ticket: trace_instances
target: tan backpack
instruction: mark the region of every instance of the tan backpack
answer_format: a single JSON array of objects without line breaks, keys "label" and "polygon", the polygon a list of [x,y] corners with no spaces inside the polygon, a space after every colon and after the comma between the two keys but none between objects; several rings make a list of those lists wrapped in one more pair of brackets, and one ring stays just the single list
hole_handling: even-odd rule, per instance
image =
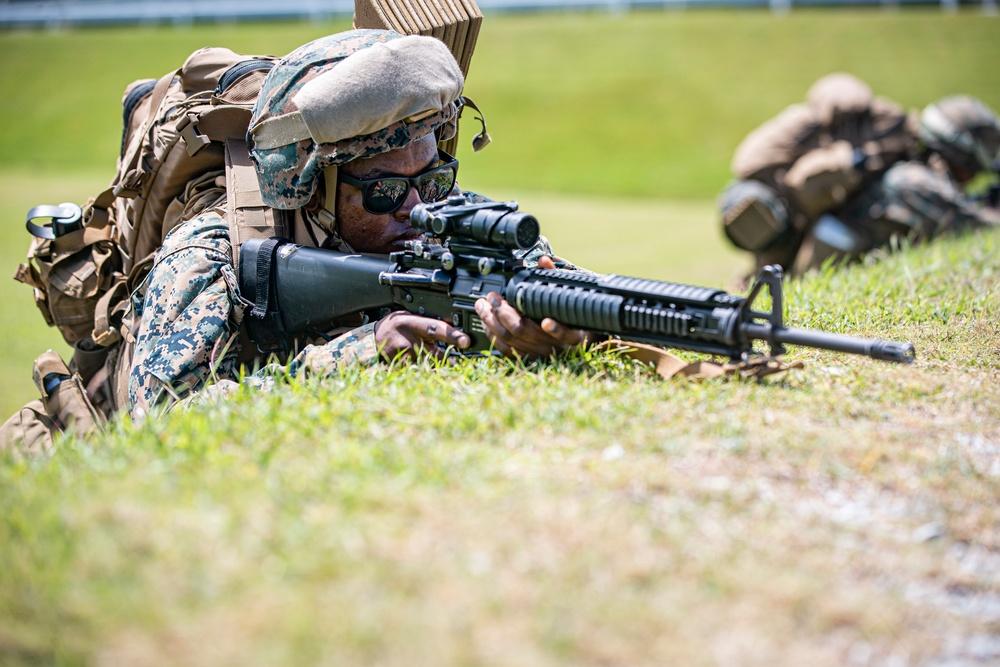
[{"label": "tan backpack", "polygon": [[[124,95],[122,149],[112,186],[78,210],[71,204],[37,207],[29,211],[28,228],[33,234],[27,262],[19,267],[15,278],[35,288],[35,300],[49,325],[56,326],[71,345],[90,336],[97,345],[108,346],[121,338],[116,310],[125,297],[144,278],[153,257],[168,232],[180,222],[220,202],[227,192],[227,179],[241,187],[237,216],[267,228],[261,233],[274,233],[274,217],[255,194],[256,176],[248,178],[247,170],[252,170],[244,143],[251,112],[262,82],[275,60],[273,56],[244,56],[223,48],[204,48],[192,54],[181,68],[158,79],[138,80],[127,87]],[[238,243],[248,233],[241,230],[233,243]],[[50,224],[36,224],[39,218],[51,218]]]},{"label": "tan backpack", "polygon": [[[47,323],[58,328],[66,341],[74,347],[73,361],[54,372],[35,375],[42,398],[52,394],[61,375],[75,380],[63,384],[84,395],[77,401],[61,401],[61,405],[87,405],[81,414],[50,415],[54,423],[79,423],[85,428],[93,419],[93,402],[98,413],[111,414],[119,401],[113,395],[97,400],[92,385],[108,373],[107,366],[121,355],[118,344],[128,332],[128,296],[147,276],[154,255],[168,232],[181,222],[227,200],[234,257],[245,238],[289,235],[282,216],[263,204],[244,140],[253,108],[264,78],[277,59],[272,56],[243,56],[228,49],[208,47],[192,53],[182,66],[158,79],[142,79],[129,84],[123,96],[123,134],[117,172],[109,188],[80,207],[70,203],[35,207],[28,214],[27,228],[32,235],[26,262],[19,266],[14,278],[32,287],[36,303]],[[40,367],[58,367],[49,351]]]}]

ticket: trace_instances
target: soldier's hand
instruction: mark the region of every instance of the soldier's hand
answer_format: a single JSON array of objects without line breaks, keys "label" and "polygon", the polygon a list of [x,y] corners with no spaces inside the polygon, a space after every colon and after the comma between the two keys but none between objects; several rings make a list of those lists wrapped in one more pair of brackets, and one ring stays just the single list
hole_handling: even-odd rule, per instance
[{"label": "soldier's hand", "polygon": [[[508,357],[529,358],[550,356],[588,342],[588,331],[567,327],[550,318],[545,318],[539,324],[523,316],[496,292],[490,292],[486,297],[477,300],[475,307],[477,314],[483,322],[487,334],[494,344],[494,349]],[[541,258],[538,263],[539,268],[556,268],[553,260],[547,256]]]},{"label": "soldier's hand", "polygon": [[437,345],[438,342],[465,350],[472,342],[468,335],[443,321],[412,314],[405,311],[395,311],[378,321],[375,326],[375,341],[383,359],[390,361],[400,356],[407,359],[413,359],[419,349],[439,358],[446,354],[445,348]]}]

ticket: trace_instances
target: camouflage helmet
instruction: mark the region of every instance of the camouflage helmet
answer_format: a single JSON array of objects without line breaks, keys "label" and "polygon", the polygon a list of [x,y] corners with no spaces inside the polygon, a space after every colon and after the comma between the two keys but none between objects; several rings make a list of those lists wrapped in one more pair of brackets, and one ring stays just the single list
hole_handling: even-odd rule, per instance
[{"label": "camouflage helmet", "polygon": [[288,210],[305,206],[316,192],[321,177],[335,178],[336,167],[355,159],[369,157],[400,148],[437,130],[439,141],[454,136],[464,80],[456,61],[442,41],[430,37],[406,36],[387,30],[353,30],[316,39],[281,58],[266,76],[252,114],[247,138],[265,205]]},{"label": "camouflage helmet", "polygon": [[769,248],[788,233],[790,226],[790,218],[786,206],[772,189],[756,180],[737,180],[728,184],[721,194],[719,200],[719,206],[725,234],[733,244],[742,249],[756,252]]},{"label": "camouflage helmet", "polygon": [[960,165],[974,173],[991,168],[1000,147],[1000,122],[994,112],[979,100],[970,96],[958,95],[944,98],[927,106],[920,115],[918,135],[926,147],[941,154],[948,163]]}]

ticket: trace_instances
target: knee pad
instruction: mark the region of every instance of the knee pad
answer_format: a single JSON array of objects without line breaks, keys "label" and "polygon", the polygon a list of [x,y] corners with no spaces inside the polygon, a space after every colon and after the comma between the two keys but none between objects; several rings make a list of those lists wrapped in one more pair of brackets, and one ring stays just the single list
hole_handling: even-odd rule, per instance
[{"label": "knee pad", "polygon": [[774,191],[762,184],[754,181],[737,181],[726,188],[719,199],[724,232],[733,244],[740,248],[754,252],[762,251],[772,246],[788,234],[790,226],[787,210]]}]

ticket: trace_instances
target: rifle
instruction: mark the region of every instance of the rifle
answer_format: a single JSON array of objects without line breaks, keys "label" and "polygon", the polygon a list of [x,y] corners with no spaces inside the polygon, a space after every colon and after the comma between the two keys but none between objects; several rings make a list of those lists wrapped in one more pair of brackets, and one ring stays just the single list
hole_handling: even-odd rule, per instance
[{"label": "rifle", "polygon": [[[420,240],[407,242],[407,249],[384,256],[358,255],[296,245],[284,239],[249,239],[241,245],[238,280],[243,297],[255,305],[246,320],[249,334],[261,351],[288,351],[296,337],[321,335],[353,314],[400,309],[450,322],[472,338],[471,352],[490,351],[491,344],[473,304],[490,291],[499,293],[522,314],[536,321],[548,316],[567,326],[589,330],[600,335],[744,360],[762,352],[754,348],[754,341],[764,341],[773,357],[784,353],[786,343],[855,354],[887,361],[911,363],[916,355],[910,343],[861,338],[783,326],[782,271],[778,266],[763,267],[745,298],[721,290],[625,276],[593,274],[577,270],[526,268],[516,251],[532,248],[540,234],[536,218],[518,211],[516,202],[472,203],[459,194],[439,203],[416,205],[410,216],[412,226],[425,234]],[[754,306],[766,288],[771,298],[770,309],[757,310]]]}]

